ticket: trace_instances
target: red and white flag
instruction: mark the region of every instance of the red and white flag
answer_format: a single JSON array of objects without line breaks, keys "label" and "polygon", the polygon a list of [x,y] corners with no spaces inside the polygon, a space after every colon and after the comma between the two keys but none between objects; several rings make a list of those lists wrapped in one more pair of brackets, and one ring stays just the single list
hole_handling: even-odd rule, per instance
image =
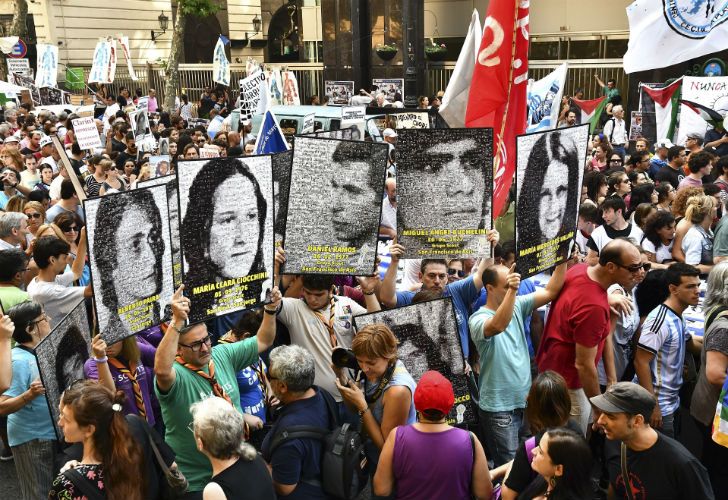
[{"label": "red and white flag", "polygon": [[525,132],[527,111],[529,0],[501,0],[490,2],[484,25],[484,31],[472,79],[465,122],[467,127],[492,127],[494,140],[494,183],[492,212],[495,216],[500,213],[506,200],[515,171],[516,136]]},{"label": "red and white flag", "polygon": [[657,140],[669,139],[671,142],[673,139],[679,105],[678,104],[682,82],[682,76],[669,85],[658,89],[644,84],[640,84],[642,91],[654,101],[656,128],[656,136]]},{"label": "red and white flag", "polygon": [[580,121],[579,123],[584,124],[589,123],[589,130],[590,134],[594,132],[594,130],[603,111],[607,103],[606,95],[598,98],[589,100],[580,100],[572,97],[572,103],[579,108],[581,112]]}]

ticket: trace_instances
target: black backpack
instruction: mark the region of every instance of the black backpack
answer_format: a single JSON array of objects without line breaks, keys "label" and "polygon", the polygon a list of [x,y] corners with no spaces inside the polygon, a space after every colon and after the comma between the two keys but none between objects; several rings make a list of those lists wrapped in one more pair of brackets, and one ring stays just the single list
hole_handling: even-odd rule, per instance
[{"label": "black backpack", "polygon": [[[343,500],[351,500],[357,497],[368,481],[364,448],[359,432],[348,423],[340,424],[337,406],[332,396],[326,390],[316,387],[317,391],[321,394],[326,404],[330,420],[333,424],[333,430],[314,426],[296,425],[279,430],[272,436],[266,458],[269,462],[274,451],[283,444],[294,439],[315,439],[322,442],[321,481],[314,479],[302,479],[302,482],[321,487],[326,494],[332,497]],[[285,408],[279,417],[285,413]]]}]

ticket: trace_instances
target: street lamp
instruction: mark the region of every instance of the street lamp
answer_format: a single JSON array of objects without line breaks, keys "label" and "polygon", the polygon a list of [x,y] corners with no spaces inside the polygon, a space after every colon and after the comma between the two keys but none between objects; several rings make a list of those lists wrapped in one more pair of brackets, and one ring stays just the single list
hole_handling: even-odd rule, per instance
[{"label": "street lamp", "polygon": [[167,32],[169,18],[165,15],[163,11],[162,11],[158,18],[159,23],[161,31],[151,30],[151,37],[152,41],[156,41],[156,38],[163,34]]}]

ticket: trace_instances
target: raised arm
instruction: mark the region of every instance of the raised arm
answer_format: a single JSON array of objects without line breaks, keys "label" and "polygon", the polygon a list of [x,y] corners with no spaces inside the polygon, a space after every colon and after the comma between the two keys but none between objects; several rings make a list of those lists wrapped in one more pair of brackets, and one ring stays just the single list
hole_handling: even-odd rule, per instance
[{"label": "raised arm", "polygon": [[275,317],[280,307],[282,298],[281,294],[278,287],[274,287],[271,291],[271,303],[264,307],[263,320],[258,330],[257,335],[258,352],[261,353],[271,347],[275,339],[276,331],[276,324]]},{"label": "raised arm", "polygon": [[598,74],[595,73],[594,76],[599,86],[602,88],[606,87],[605,83],[599,78]]},{"label": "raised arm", "polygon": [[506,283],[508,288],[502,302],[497,309],[493,317],[484,324],[483,331],[485,337],[490,337],[502,333],[507,327],[512,319],[517,292],[520,285],[520,274],[514,273],[515,265],[514,263],[509,270],[509,273],[506,279]]},{"label": "raised arm", "polygon": [[98,374],[98,379],[101,384],[113,393],[117,392],[116,391],[115,383],[108,364],[108,357],[106,353],[107,345],[99,333],[92,340],[92,345],[91,345]]},{"label": "raised arm", "polygon": [[558,295],[563,287],[568,262],[564,262],[556,267],[546,287],[542,290],[536,290],[534,297],[534,310],[554,300]]},{"label": "raised arm", "polygon": [[77,254],[75,258],[71,268],[74,275],[74,280],[78,280],[82,277],[85,261],[87,253],[87,239],[86,226],[84,225],[81,230],[79,242],[77,246]]},{"label": "raised arm", "polygon": [[381,307],[375,293],[379,282],[378,276],[370,277],[356,277],[359,283],[364,296],[366,307],[368,312],[376,312],[381,310]]},{"label": "raised arm", "polygon": [[397,243],[393,243],[390,248],[391,262],[385,274],[380,291],[380,300],[385,307],[390,308],[395,307],[397,302],[396,293],[396,279],[398,264],[401,257],[404,254],[405,248],[401,245]]},{"label": "raised arm", "polygon": [[155,356],[155,364],[154,369],[156,377],[156,384],[160,390],[166,392],[173,386],[176,378],[176,373],[173,367],[178,348],[179,336],[179,330],[184,327],[186,321],[187,321],[190,308],[190,300],[183,296],[184,285],[181,285],[174,294],[171,304],[172,312],[172,321],[169,326],[157,349]]}]

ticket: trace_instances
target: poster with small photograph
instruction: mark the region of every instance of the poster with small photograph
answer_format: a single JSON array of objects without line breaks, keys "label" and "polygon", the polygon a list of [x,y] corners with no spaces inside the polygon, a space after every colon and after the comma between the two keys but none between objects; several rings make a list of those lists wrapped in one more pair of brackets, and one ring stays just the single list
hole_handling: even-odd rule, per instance
[{"label": "poster with small photograph", "polygon": [[82,299],[74,309],[56,325],[49,335],[42,340],[35,348],[35,354],[37,359],[40,378],[44,388],[55,431],[59,440],[63,439],[63,431],[58,425],[60,399],[64,391],[76,381],[86,378],[83,369],[85,363],[91,355],[91,331],[89,326],[85,299]]},{"label": "poster with small photograph", "polygon": [[170,164],[170,158],[168,154],[162,154],[158,155],[154,155],[150,156],[149,161],[150,171],[151,177],[163,177],[169,175],[171,170]]},{"label": "poster with small photograph", "polygon": [[388,145],[358,141],[346,141],[305,136],[297,136],[294,145],[284,242],[286,254],[285,273],[299,274],[374,275],[377,241],[387,164]]},{"label": "poster with small photograph", "polygon": [[325,95],[329,97],[329,104],[342,105],[347,105],[349,104],[354,93],[354,81],[325,81]]},{"label": "poster with small photograph", "polygon": [[516,143],[516,271],[524,279],[547,270],[567,260],[572,242],[576,233],[581,190],[589,136],[589,124],[563,128],[518,136]]},{"label": "poster with small photograph", "polygon": [[404,79],[373,79],[371,84],[377,88],[376,93],[384,93],[386,101],[391,104],[398,101],[403,103],[405,98],[404,93]]},{"label": "poster with small photograph", "polygon": [[165,309],[171,301],[174,292],[168,197],[166,186],[153,186],[90,199],[84,202],[87,225],[88,244],[96,317],[99,330],[108,346],[143,330],[160,324],[165,316]]},{"label": "poster with small photograph", "polygon": [[465,370],[465,366],[452,299],[445,298],[354,317],[353,321],[357,331],[370,324],[383,324],[390,328],[398,340],[397,355],[417,383],[427,370],[436,370],[452,383],[456,402],[447,418],[449,424],[460,424],[476,422],[477,406],[471,399]]},{"label": "poster with small photograph", "polygon": [[398,242],[405,247],[405,257],[418,259],[427,258],[449,259],[458,258],[475,258],[490,255],[490,246],[487,240],[487,233],[492,227],[492,128],[469,128],[465,129],[405,129],[398,131],[397,146],[397,226]]},{"label": "poster with small photograph", "polygon": [[183,279],[186,295],[191,301],[190,322],[194,323],[236,311],[257,307],[269,301],[268,294],[273,285],[274,240],[272,156],[260,156],[220,158],[179,161],[177,167],[180,207],[180,230],[183,260]]}]

